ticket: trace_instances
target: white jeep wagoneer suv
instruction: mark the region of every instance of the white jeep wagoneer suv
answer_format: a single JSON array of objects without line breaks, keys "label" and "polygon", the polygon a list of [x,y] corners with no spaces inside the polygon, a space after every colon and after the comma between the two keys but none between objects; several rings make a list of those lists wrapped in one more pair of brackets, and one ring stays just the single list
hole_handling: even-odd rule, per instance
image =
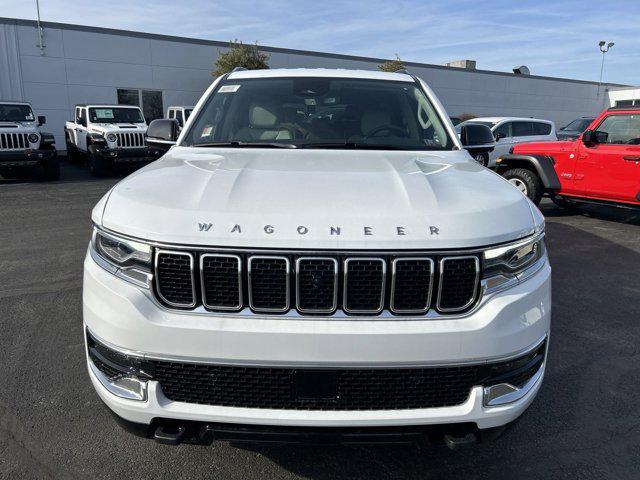
[{"label": "white jeep wagoneer suv", "polygon": [[542,383],[550,328],[551,272],[544,243],[544,219],[535,206],[505,179],[474,162],[464,147],[487,143],[488,127],[474,126],[457,135],[441,104],[424,81],[408,74],[341,70],[288,70],[238,71],[219,77],[206,92],[178,136],[175,119],[156,120],[148,127],[147,142],[166,148],[165,156],[121,181],[92,210],[93,234],[84,265],[84,328],[89,376],[101,400],[131,429],[164,443],[209,442],[215,439],[353,442],[396,441],[405,435],[444,442],[453,447],[483,439],[518,418],[532,402]]}]

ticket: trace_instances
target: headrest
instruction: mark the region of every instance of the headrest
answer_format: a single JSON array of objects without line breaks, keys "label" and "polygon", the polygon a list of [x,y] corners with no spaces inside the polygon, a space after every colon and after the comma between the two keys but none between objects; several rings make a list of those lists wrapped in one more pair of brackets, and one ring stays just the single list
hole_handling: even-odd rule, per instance
[{"label": "headrest", "polygon": [[374,129],[383,125],[389,125],[391,122],[391,117],[388,111],[380,110],[369,110],[364,112],[361,118],[361,128],[362,132],[366,134]]},{"label": "headrest", "polygon": [[251,105],[249,108],[250,126],[258,128],[266,128],[275,126],[279,120],[275,108],[261,105]]}]

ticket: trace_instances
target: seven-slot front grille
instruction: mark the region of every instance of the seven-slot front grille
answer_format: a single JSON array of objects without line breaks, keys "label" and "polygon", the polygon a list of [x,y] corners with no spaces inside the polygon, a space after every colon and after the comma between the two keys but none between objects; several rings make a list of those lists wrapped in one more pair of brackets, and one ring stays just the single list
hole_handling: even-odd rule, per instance
[{"label": "seven-slot front grille", "polygon": [[385,255],[379,256],[335,255],[311,256],[293,253],[273,255],[240,252],[218,253],[156,250],[155,291],[161,302],[171,307],[186,308],[203,307],[207,310],[224,312],[245,310],[260,313],[281,314],[293,309],[304,315],[376,315],[385,310],[397,315],[425,315],[432,309],[442,313],[455,313],[467,311],[477,303],[479,297],[480,261],[477,255],[441,256],[407,256]]},{"label": "seven-slot front grille", "polygon": [[145,146],[144,134],[139,132],[117,132],[117,146],[125,148],[139,148]]},{"label": "seven-slot front grille", "polygon": [[29,148],[28,134],[24,133],[0,133],[0,150],[20,150]]}]

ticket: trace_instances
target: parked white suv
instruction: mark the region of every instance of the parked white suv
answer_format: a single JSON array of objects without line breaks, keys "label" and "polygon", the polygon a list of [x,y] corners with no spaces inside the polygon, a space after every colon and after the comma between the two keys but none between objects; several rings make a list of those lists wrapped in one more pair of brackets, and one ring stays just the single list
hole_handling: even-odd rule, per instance
[{"label": "parked white suv", "polygon": [[472,124],[479,124],[488,126],[493,133],[496,141],[494,150],[488,154],[487,162],[484,166],[490,167],[495,167],[497,158],[508,153],[515,144],[538,141],[557,141],[556,130],[554,122],[548,120],[529,118],[507,117],[481,117],[465,121],[456,127],[459,131],[462,126]]},{"label": "parked white suv", "polygon": [[75,106],[74,113],[74,121],[65,123],[65,136],[68,157],[72,162],[86,156],[91,174],[95,176],[101,176],[107,173],[114,165],[148,162],[154,160],[145,143],[145,136],[147,125],[141,110],[138,106],[118,105],[80,104]]},{"label": "parked white suv", "polygon": [[[540,389],[545,368],[551,313],[551,273],[544,242],[544,218],[534,205],[506,180],[472,161],[431,89],[420,79],[402,73],[317,69],[237,71],[217,79],[199,102],[188,125],[178,136],[175,119],[154,120],[148,129],[148,140],[170,150],[160,159],[115,185],[92,211],[93,235],[84,264],[83,313],[89,375],[100,398],[129,428],[165,443],[208,442],[214,439],[252,440],[395,441],[403,434],[425,436],[453,447],[488,437],[522,414]],[[492,136],[486,126],[473,126],[464,132],[465,143],[485,143],[486,137],[475,140],[476,132]]]}]

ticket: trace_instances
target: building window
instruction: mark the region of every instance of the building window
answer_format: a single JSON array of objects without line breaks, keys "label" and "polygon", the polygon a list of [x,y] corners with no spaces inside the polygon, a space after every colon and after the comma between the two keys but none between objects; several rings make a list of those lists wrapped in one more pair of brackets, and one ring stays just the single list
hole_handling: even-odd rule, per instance
[{"label": "building window", "polygon": [[117,94],[118,104],[139,106],[142,110],[147,123],[159,118],[163,118],[163,108],[162,91],[138,89],[117,89]]},{"label": "building window", "polygon": [[623,107],[640,106],[640,99],[637,99],[633,100],[619,100],[615,102],[615,106],[618,107]]}]

